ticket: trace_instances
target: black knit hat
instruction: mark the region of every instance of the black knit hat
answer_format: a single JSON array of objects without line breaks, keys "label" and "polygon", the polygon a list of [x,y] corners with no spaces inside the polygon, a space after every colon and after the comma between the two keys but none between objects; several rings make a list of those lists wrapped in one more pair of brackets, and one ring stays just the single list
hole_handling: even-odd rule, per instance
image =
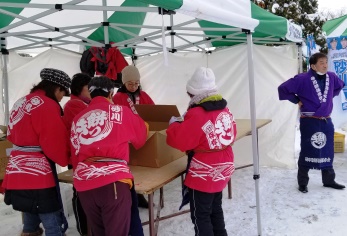
[{"label": "black knit hat", "polygon": [[69,89],[71,85],[71,80],[69,76],[64,72],[60,70],[51,68],[45,68],[41,70],[40,75],[41,79],[43,80],[47,80],[57,84],[63,87],[66,91],[65,97],[70,95]]}]

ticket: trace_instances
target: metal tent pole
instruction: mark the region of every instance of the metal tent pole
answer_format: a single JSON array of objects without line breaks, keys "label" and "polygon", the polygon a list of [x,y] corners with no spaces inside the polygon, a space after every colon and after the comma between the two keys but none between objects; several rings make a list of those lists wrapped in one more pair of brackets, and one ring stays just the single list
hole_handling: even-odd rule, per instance
[{"label": "metal tent pole", "polygon": [[[105,45],[108,45],[109,47],[109,33],[108,29],[109,25],[107,14],[107,12],[105,9],[103,12],[103,16],[104,32],[104,41]],[[105,6],[107,5],[107,1],[106,0],[102,0],[102,5]]]},{"label": "metal tent pole", "polygon": [[[30,17],[22,19],[22,20],[9,25],[4,27],[0,29],[1,32],[9,31],[9,30],[25,24],[27,23],[31,23],[36,20],[45,16],[50,15],[60,10],[55,8],[55,6],[59,4],[54,4],[54,6],[52,10],[49,10],[42,12],[39,13]],[[18,6],[22,4],[12,3],[2,3],[4,2],[0,3],[0,6],[14,7],[17,6],[20,8],[24,8],[29,7],[33,5],[32,3],[24,4],[22,5],[24,6]],[[76,4],[86,1],[84,0],[74,0],[67,3],[65,4]]]},{"label": "metal tent pole", "polygon": [[[77,5],[78,4],[77,3],[86,1],[87,0],[82,0],[77,2],[70,2],[62,4],[49,4],[27,3],[20,3],[4,2],[0,2],[0,7],[21,8],[26,8],[45,9],[53,11],[56,11],[58,6],[56,5],[59,5],[59,9],[64,10],[73,10],[96,11],[109,11],[116,12],[114,11],[121,12],[158,12],[158,7],[137,7],[115,6],[108,6],[103,4],[103,6],[93,5]],[[76,5],[70,5],[72,4],[76,4]]]},{"label": "metal tent pole", "polygon": [[[3,73],[3,77],[2,81],[3,85],[3,95],[4,113],[5,117],[4,118],[4,125],[6,125],[7,127],[9,120],[9,96],[8,75],[7,64],[9,52],[8,51],[6,48],[1,48],[2,59],[3,63],[3,69],[2,67]],[[1,41],[5,41],[5,38],[1,38]]]},{"label": "metal tent pole", "polygon": [[249,84],[250,108],[251,119],[252,141],[253,163],[254,169],[254,173],[253,178],[255,181],[256,203],[257,211],[257,223],[258,235],[260,236],[262,235],[261,218],[260,208],[259,187],[259,177],[260,179],[259,170],[259,162],[258,139],[258,135],[256,125],[256,119],[255,98],[255,94],[254,71],[253,50],[252,33],[248,30],[243,30],[247,36],[247,56],[248,62]]},{"label": "metal tent pole", "polygon": [[303,73],[303,64],[302,66],[303,62],[303,58],[302,47],[302,43],[297,43],[298,47],[299,57],[299,73]]},{"label": "metal tent pole", "polygon": [[[175,34],[174,30],[171,29],[170,33],[171,35],[171,49],[174,49],[174,38]],[[173,15],[170,15],[170,25],[172,28],[174,24],[174,20]]]}]

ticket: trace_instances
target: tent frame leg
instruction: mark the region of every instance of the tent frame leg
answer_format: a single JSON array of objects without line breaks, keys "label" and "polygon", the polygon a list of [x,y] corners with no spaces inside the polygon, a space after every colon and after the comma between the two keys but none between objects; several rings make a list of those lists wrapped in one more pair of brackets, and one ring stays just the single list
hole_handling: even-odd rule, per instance
[{"label": "tent frame leg", "polygon": [[255,93],[254,72],[253,49],[252,35],[250,31],[246,30],[242,30],[247,34],[247,52],[249,83],[250,108],[251,120],[252,139],[252,143],[253,161],[254,173],[253,177],[255,181],[256,202],[257,214],[257,222],[258,236],[262,235],[261,217],[260,208],[259,185],[259,177],[260,179],[259,170],[259,160],[258,137],[258,131],[256,127],[256,120],[255,97]]},{"label": "tent frame leg", "polygon": [[5,117],[4,118],[4,125],[7,126],[9,121],[9,95],[8,76],[8,72],[7,68],[9,52],[6,48],[1,48],[2,59],[3,69],[2,67],[3,72],[2,83],[3,93],[2,93]]}]

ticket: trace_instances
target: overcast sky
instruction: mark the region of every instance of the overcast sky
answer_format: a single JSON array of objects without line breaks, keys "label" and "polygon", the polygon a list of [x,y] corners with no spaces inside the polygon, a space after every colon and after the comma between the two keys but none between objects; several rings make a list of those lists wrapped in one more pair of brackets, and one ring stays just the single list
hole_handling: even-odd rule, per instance
[{"label": "overcast sky", "polygon": [[318,4],[319,10],[339,10],[345,8],[346,10],[347,6],[347,1],[345,0],[318,0]]}]

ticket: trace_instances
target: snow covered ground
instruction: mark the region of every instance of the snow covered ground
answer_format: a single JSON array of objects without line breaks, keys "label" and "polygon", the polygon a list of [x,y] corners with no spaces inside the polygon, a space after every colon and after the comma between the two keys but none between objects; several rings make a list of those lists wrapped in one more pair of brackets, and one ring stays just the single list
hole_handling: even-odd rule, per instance
[{"label": "snow covered ground", "polygon": [[[310,171],[310,181],[308,187],[309,193],[303,194],[297,190],[296,175],[297,170],[280,169],[276,168],[260,167],[260,196],[262,235],[269,236],[347,236],[347,223],[347,190],[336,190],[322,187],[320,171],[315,170]],[[257,220],[255,186],[253,178],[253,167],[237,170],[232,177],[233,193],[233,199],[227,199],[227,188],[224,192],[223,206],[228,234],[236,236],[248,236],[257,235]],[[180,236],[195,235],[189,214],[185,214],[159,222],[159,236],[171,236],[176,235]],[[0,236],[19,235],[22,227],[21,220],[21,214],[3,203],[3,199],[0,195]],[[180,178],[164,187],[165,208],[161,211],[161,216],[178,211],[181,199]],[[336,181],[343,184],[347,184],[347,153],[335,153],[335,161]],[[70,227],[67,232],[67,236],[79,236],[75,224],[75,220],[70,206],[66,205],[70,215],[68,219]],[[148,220],[148,215],[146,209],[141,209],[140,213],[143,220]],[[71,195],[71,187],[66,185],[64,188],[67,199]],[[144,226],[145,235],[148,235],[148,226]],[[154,196],[157,203],[159,192]]]}]

